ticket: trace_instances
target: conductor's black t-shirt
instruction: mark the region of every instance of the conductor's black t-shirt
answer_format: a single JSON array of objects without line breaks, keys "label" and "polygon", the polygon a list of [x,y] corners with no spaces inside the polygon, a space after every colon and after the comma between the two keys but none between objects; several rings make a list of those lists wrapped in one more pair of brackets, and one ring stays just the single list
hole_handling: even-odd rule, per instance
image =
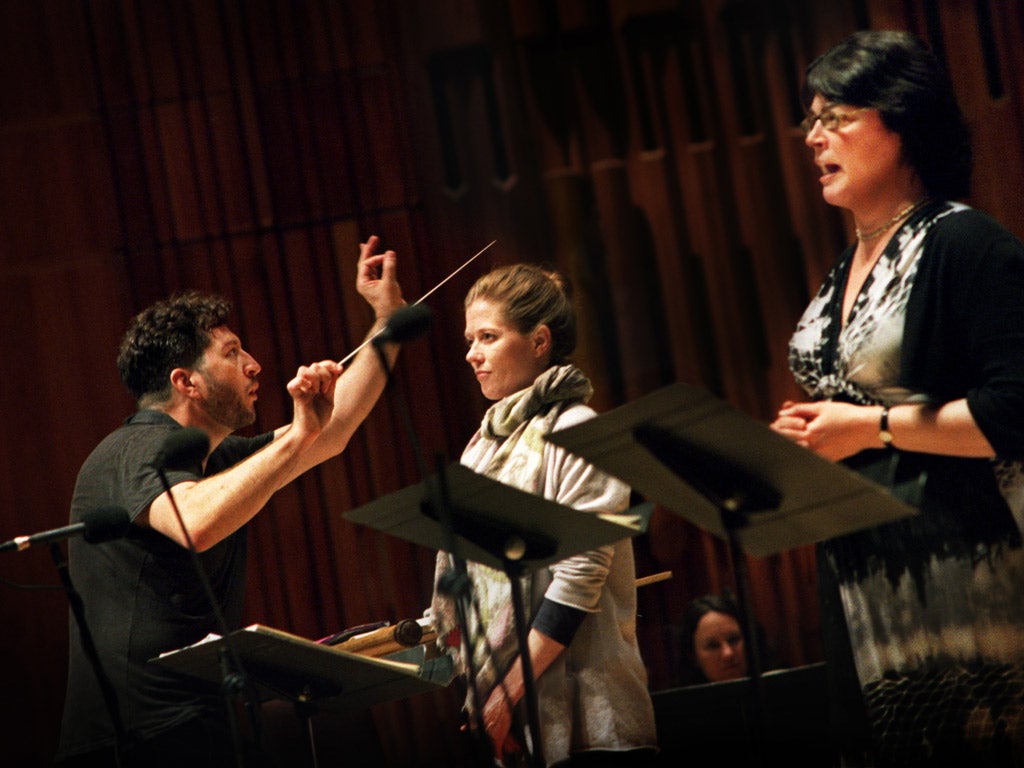
[{"label": "conductor's black t-shirt", "polygon": [[[69,541],[69,574],[83,601],[88,627],[93,636],[101,664],[117,697],[122,721],[131,740],[145,739],[200,715],[222,712],[216,692],[202,693],[184,680],[148,662],[159,654],[196,643],[219,628],[189,551],[151,528],[133,525],[125,538],[94,545],[77,538]],[[71,522],[76,522],[84,512],[104,506],[121,506],[135,520],[165,489],[152,463],[170,433],[182,427],[163,412],[141,409],[98,445],[80,469],[71,506]],[[70,618],[69,674],[58,758],[108,747],[114,743],[113,723],[91,664],[84,652],[77,622]],[[245,584],[247,538],[245,526],[199,556],[229,628],[237,628],[241,620]],[[230,436],[209,456],[205,477],[218,473],[258,451],[273,439],[273,432],[250,438]],[[188,470],[167,471],[169,485],[204,477],[201,465]]]}]

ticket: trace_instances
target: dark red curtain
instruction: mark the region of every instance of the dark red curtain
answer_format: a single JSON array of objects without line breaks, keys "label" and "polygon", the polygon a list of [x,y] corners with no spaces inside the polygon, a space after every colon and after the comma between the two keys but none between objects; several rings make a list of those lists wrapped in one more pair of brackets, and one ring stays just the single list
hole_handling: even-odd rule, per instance
[{"label": "dark red curtain", "polygon": [[[461,297],[474,278],[495,264],[522,260],[552,262],[572,276],[584,329],[577,361],[595,380],[594,406],[605,411],[677,381],[700,385],[760,421],[795,392],[785,362],[785,342],[806,300],[850,234],[849,221],[822,203],[799,128],[801,73],[814,56],[859,26],[908,28],[928,39],[948,65],[976,136],[977,171],[972,201],[1024,236],[1024,200],[1010,191],[1024,175],[1024,5],[1018,0],[959,2],[656,0],[453,2],[302,0],[8,0],[0,33],[0,342],[7,368],[0,382],[0,539],[63,525],[77,468],[94,445],[133,409],[112,362],[128,318],[156,298],[190,287],[224,292],[236,305],[235,328],[263,367],[258,430],[275,427],[290,418],[284,384],[302,362],[346,354],[360,342],[370,315],[353,288],[357,244],[374,232],[398,252],[405,296],[417,299],[492,239],[498,243],[429,299],[436,316],[433,333],[403,350],[395,382],[346,452],[281,492],[253,524],[248,620],[313,638],[362,622],[418,616],[429,601],[434,553],[343,520],[342,513],[421,479],[398,407],[406,404],[428,461],[455,460],[486,407],[463,361]],[[66,670],[67,604],[46,551],[0,558],[0,728],[12,766],[47,765],[55,747]],[[657,508],[648,533],[635,539],[639,576],[671,570],[672,578],[640,590],[640,635],[654,690],[676,685],[679,617],[689,598],[734,586],[725,544],[664,508]],[[314,717],[322,751],[345,750],[346,765],[408,765],[462,755],[455,688],[358,712]],[[813,553],[808,547],[748,560],[754,605],[777,661],[794,665],[820,660]],[[304,737],[279,706],[272,721],[300,750]]]}]

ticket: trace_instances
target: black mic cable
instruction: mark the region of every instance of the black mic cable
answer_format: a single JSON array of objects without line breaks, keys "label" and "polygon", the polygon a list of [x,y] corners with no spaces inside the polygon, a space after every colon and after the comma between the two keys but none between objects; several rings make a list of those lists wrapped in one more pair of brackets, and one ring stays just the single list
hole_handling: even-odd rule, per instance
[{"label": "black mic cable", "polygon": [[[399,394],[392,398],[410,442],[417,468],[427,491],[426,503],[433,507],[442,529],[446,549],[453,562],[453,571],[446,582],[439,585],[439,589],[451,597],[455,605],[460,634],[465,641],[467,649],[465,661],[469,686],[468,693],[474,703],[473,711],[474,725],[472,742],[480,767],[493,766],[493,752],[483,719],[483,708],[475,681],[474,640],[470,638],[467,617],[470,610],[480,613],[466,568],[465,559],[459,554],[451,512],[451,503],[445,478],[442,458],[437,456],[437,488],[431,481],[423,450],[404,399]],[[426,333],[432,321],[432,312],[426,304],[414,304],[399,309],[389,318],[386,326],[371,340],[386,376],[386,386],[391,384],[393,375],[384,350],[384,343],[407,341]]]},{"label": "black mic cable", "polygon": [[193,470],[200,468],[209,450],[209,438],[203,430],[193,427],[174,430],[165,440],[163,446],[152,463],[157,472],[184,537],[188,551],[214,616],[215,622],[223,642],[219,651],[219,657],[222,679],[222,692],[234,749],[235,760],[238,768],[244,768],[244,751],[236,714],[231,703],[233,698],[240,695],[243,699],[254,729],[254,736],[259,744],[260,732],[257,716],[249,695],[248,682],[241,659],[230,640],[228,626],[195,546],[176,501],[166,474],[166,469]]}]

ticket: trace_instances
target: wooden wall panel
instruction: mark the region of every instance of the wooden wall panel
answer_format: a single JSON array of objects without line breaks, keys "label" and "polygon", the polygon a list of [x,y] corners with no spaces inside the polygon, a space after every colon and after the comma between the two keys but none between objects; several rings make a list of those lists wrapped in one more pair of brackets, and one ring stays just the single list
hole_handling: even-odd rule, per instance
[{"label": "wooden wall panel", "polygon": [[[1024,147],[1024,125],[1021,121],[1020,90],[1013,94],[1009,83],[1020,83],[1020,15],[1013,19],[1011,3],[983,2],[976,5],[954,4],[955,13],[943,14],[941,20],[948,68],[959,74],[955,79],[958,100],[969,115],[975,150],[975,171],[972,183],[972,197],[994,216],[1019,232],[1024,226],[1019,194],[1007,194],[1024,176],[1024,153],[1006,148]],[[999,24],[998,29],[1007,31],[1002,38],[981,24],[974,10],[979,7],[986,10],[987,24]]]},{"label": "wooden wall panel", "polygon": [[[907,28],[926,36],[947,61],[977,138],[974,202],[1024,236],[1024,197],[1014,193],[1024,172],[1024,4],[1019,0],[852,0],[848,2],[721,0],[534,0],[353,3],[342,0],[9,0],[0,39],[0,351],[12,363],[0,386],[0,539],[62,525],[77,469],[91,448],[132,409],[113,368],[117,343],[131,314],[168,293],[192,287],[222,292],[236,303],[234,326],[263,367],[258,429],[271,429],[291,416],[285,385],[300,363],[348,354],[361,340],[371,316],[353,286],[358,243],[373,232],[399,252],[401,284],[412,301],[494,239],[494,246],[430,298],[436,317],[432,333],[404,350],[391,388],[344,453],[279,494],[253,524],[247,618],[314,637],[357,623],[418,615],[430,597],[434,553],[344,521],[343,512],[417,481],[421,474],[402,411],[407,408],[427,463],[456,459],[486,406],[464,360],[462,298],[471,281],[494,265],[521,260],[556,263],[575,281],[583,325],[578,359],[598,387],[592,404],[605,410],[675,380],[701,384],[759,419],[792,393],[784,349],[794,318],[852,232],[847,216],[824,205],[800,130],[796,88],[815,55],[859,26]],[[0,702],[0,727],[13,766],[46,766],[54,748],[63,694],[67,613],[47,552],[29,552],[0,559],[0,688],[30,693]],[[690,597],[732,584],[724,544],[659,507],[650,533],[634,542],[640,574],[671,569],[675,578],[641,590],[639,631],[653,688],[676,681],[680,614]],[[345,755],[345,765],[404,765],[429,756],[456,764],[466,756],[454,689],[345,716],[316,715],[323,760]],[[811,548],[749,561],[759,617],[781,662],[799,663],[820,659]],[[291,712],[277,706],[268,713],[275,737],[296,756],[305,747]],[[30,593],[9,582],[51,586]]]}]

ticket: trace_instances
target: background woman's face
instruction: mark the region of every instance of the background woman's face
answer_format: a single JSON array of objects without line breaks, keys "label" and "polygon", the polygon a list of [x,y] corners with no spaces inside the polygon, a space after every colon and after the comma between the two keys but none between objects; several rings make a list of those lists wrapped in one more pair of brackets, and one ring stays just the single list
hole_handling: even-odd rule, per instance
[{"label": "background woman's face", "polygon": [[727,614],[709,610],[700,620],[694,633],[694,650],[697,664],[708,680],[712,682],[719,682],[744,677],[747,673],[747,665],[742,631],[736,619]]},{"label": "background woman's face", "polygon": [[466,359],[473,369],[484,396],[491,400],[499,400],[531,385],[538,375],[546,369],[550,354],[545,347],[539,346],[536,330],[524,335],[507,321],[503,307],[498,303],[485,299],[478,299],[471,303],[466,312],[465,338],[468,346]]}]

